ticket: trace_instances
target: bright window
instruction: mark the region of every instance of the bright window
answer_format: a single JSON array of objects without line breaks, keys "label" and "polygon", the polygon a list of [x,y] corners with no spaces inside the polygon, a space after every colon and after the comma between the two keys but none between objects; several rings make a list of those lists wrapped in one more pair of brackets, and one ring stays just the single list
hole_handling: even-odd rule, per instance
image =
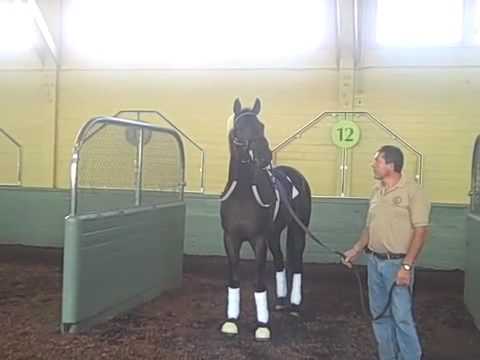
[{"label": "bright window", "polygon": [[480,0],[476,0],[474,4],[473,11],[473,41],[475,45],[480,45]]},{"label": "bright window", "polygon": [[327,20],[326,0],[159,0],[155,1],[141,0],[129,1],[107,0],[72,0],[65,21],[65,34],[68,48],[83,57],[106,64],[157,64],[169,66],[217,66],[237,64],[254,65],[259,63],[263,64],[310,53],[325,44]]},{"label": "bright window", "polygon": [[463,30],[463,12],[464,0],[377,0],[376,42],[380,45],[385,46],[410,47],[428,47],[457,45],[462,42]]},{"label": "bright window", "polygon": [[36,34],[32,17],[26,2],[20,1],[13,2],[0,2],[0,53],[20,53],[33,48],[36,40]]}]

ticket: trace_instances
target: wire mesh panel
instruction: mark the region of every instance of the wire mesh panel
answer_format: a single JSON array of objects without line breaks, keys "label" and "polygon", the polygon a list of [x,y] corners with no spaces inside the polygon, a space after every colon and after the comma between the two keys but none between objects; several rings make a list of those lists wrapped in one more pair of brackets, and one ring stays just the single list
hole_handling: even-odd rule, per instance
[{"label": "wire mesh panel", "polygon": [[188,160],[185,166],[186,191],[193,192],[203,192],[205,187],[205,163],[205,151],[201,146],[185,133],[176,126],[176,125],[160,112],[151,110],[122,110],[114,116],[131,120],[140,121],[153,124],[159,123],[163,126],[173,129],[179,133],[184,140],[184,144],[185,158]]},{"label": "wire mesh panel", "polygon": [[0,185],[21,185],[21,146],[15,139],[4,130],[0,128]]},{"label": "wire mesh panel", "polygon": [[171,130],[137,122],[112,118],[99,118],[84,127],[77,142],[72,164],[72,212],[79,214],[143,206],[169,203],[183,199],[184,173],[183,147],[177,134]]},{"label": "wire mesh panel", "polygon": [[181,192],[183,171],[181,161],[180,150],[176,143],[176,139],[167,134],[161,133],[157,133],[152,136],[150,141],[144,146],[143,161],[143,169],[142,186],[143,190],[142,199],[142,205],[148,205],[176,201],[178,201]]}]

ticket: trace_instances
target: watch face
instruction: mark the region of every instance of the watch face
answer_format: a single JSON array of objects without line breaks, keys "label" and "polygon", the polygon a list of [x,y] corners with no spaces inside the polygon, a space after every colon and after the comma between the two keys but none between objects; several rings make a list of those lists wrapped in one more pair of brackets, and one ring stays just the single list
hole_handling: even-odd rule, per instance
[{"label": "watch face", "polygon": [[410,271],[411,269],[411,265],[407,264],[402,264],[402,266],[405,270]]}]

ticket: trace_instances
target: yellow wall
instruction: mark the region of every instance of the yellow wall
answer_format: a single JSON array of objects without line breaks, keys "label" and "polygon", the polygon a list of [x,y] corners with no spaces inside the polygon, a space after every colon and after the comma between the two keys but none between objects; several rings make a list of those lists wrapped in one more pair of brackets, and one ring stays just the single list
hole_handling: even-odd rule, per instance
[{"label": "yellow wall", "polygon": [[[251,104],[257,95],[263,100],[262,116],[271,144],[275,145],[320,112],[338,110],[336,72],[326,70],[293,71],[269,70],[235,71],[120,71],[65,71],[61,72],[58,132],[56,181],[59,187],[68,187],[68,163],[75,134],[83,123],[95,115],[112,115],[122,109],[155,109],[163,113],[202,146],[206,152],[206,192],[220,192],[225,182],[228,158],[226,140],[226,120],[230,115],[234,98],[239,96],[245,104]],[[471,155],[474,138],[480,132],[479,111],[476,106],[480,84],[480,72],[476,70],[447,70],[377,69],[360,71],[363,106],[353,106],[355,111],[369,111],[412,144],[425,155],[424,182],[434,200],[445,202],[465,202],[469,184]],[[0,101],[3,111],[1,126],[15,137],[24,147],[24,184],[30,186],[51,186],[53,182],[54,73],[47,71],[1,71]],[[333,187],[334,179],[326,175],[334,170],[335,151],[331,146],[323,149],[319,147],[314,163],[299,159],[288,161],[303,169],[312,182],[320,181],[319,175]],[[367,179],[361,190],[369,186],[370,169],[368,157],[363,164],[356,164],[359,172],[354,175]],[[312,155],[312,150],[301,147],[295,151]],[[191,150],[192,161],[198,162],[198,154]],[[315,141],[315,133],[312,129],[309,142]],[[322,159],[329,159],[322,167]]]},{"label": "yellow wall", "polygon": [[[232,114],[233,101],[238,95],[245,104],[251,105],[257,95],[263,102],[262,118],[265,123],[272,144],[277,143],[315,115],[319,108],[317,104],[321,103],[330,108],[335,105],[336,97],[335,93],[336,77],[335,72],[321,71],[143,71],[67,71],[62,74],[61,90],[58,153],[59,170],[57,179],[60,186],[67,186],[67,166],[75,133],[86,120],[97,115],[109,115],[124,109],[151,109],[160,111],[202,146],[206,153],[206,191],[211,192],[220,192],[225,184],[228,156],[228,149],[226,139],[227,119]],[[189,147],[190,155],[186,163],[194,162],[198,164],[199,154]],[[160,119],[151,118],[150,120],[163,125]],[[191,172],[197,171],[188,167]],[[191,187],[195,188],[195,180]]]},{"label": "yellow wall", "polygon": [[[55,90],[52,86],[55,76],[52,71],[0,71],[0,107],[2,111],[0,118],[0,127],[3,129],[21,144],[23,149],[23,186],[31,186],[50,187],[52,183],[53,159],[53,134]],[[8,169],[2,168],[2,170],[11,173],[12,169],[9,165]],[[3,174],[0,179],[6,179]]]}]

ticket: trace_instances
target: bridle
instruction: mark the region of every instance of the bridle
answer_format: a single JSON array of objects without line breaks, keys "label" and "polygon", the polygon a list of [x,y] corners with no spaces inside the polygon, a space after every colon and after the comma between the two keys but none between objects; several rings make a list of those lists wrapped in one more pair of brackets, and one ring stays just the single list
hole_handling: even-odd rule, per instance
[{"label": "bridle", "polygon": [[239,139],[236,135],[236,125],[238,120],[244,116],[250,115],[255,117],[255,119],[259,122],[256,112],[247,111],[247,112],[242,113],[235,117],[233,121],[233,131],[232,144],[238,149],[243,150],[238,153],[245,153],[249,156],[245,156],[242,160],[242,157],[240,160],[242,164],[249,164],[255,162],[255,151],[251,147],[254,142],[265,137],[259,137],[252,139],[243,140]]}]

